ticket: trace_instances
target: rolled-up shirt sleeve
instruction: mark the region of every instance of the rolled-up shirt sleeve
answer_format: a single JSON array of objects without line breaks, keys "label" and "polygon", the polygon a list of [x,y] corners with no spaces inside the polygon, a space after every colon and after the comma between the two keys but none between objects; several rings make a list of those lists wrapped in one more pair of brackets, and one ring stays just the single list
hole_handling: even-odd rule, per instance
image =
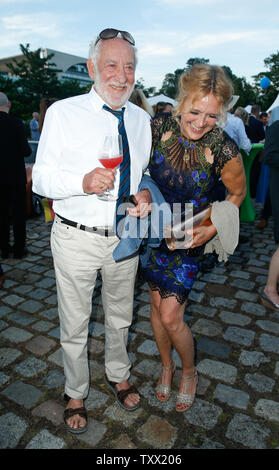
[{"label": "rolled-up shirt sleeve", "polygon": [[75,166],[71,172],[66,165],[67,161],[63,152],[65,148],[65,137],[58,113],[54,103],[48,110],[45,117],[43,129],[39,142],[36,160],[33,168],[32,177],[33,185],[32,190],[37,194],[54,199],[62,199],[74,196],[82,195],[86,196],[82,186],[84,174],[77,171],[78,166]]}]

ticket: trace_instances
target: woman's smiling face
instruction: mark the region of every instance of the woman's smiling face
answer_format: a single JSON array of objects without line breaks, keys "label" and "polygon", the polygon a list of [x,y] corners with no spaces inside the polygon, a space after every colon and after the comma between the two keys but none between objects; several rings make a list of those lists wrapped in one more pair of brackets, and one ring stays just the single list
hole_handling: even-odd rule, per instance
[{"label": "woman's smiling face", "polygon": [[181,113],[181,131],[183,135],[189,139],[198,140],[211,130],[215,125],[219,117],[220,109],[221,107],[213,93],[210,93],[203,98],[199,98],[192,102],[192,95],[189,95],[184,102]]}]

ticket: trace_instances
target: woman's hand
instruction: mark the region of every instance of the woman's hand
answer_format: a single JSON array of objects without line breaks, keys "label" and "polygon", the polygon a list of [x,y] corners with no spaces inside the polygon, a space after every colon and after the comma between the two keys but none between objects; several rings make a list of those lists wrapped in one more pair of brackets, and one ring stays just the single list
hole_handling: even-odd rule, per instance
[{"label": "woman's hand", "polygon": [[143,218],[147,216],[151,211],[151,205],[152,201],[151,196],[149,190],[144,190],[134,195],[135,203],[136,203],[135,207],[128,208],[127,211],[130,215],[137,217]]},{"label": "woman's hand", "polygon": [[195,227],[193,227],[193,231],[188,229],[185,233],[193,236],[193,238],[191,242],[185,244],[185,249],[191,248],[195,248],[200,246],[204,244],[214,236],[217,232],[216,227],[212,224],[208,225],[202,225]]}]

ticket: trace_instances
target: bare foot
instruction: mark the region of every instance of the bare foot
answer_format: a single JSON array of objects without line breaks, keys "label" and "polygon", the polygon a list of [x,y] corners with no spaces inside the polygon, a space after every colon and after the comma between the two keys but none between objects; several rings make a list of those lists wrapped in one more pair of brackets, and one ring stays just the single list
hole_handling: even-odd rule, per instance
[{"label": "bare foot", "polygon": [[[67,421],[67,425],[74,430],[81,429],[85,427],[86,425],[86,420],[78,414],[71,416]],[[77,399],[70,399],[70,400],[67,405],[66,409],[73,408],[71,409],[76,409],[81,408],[85,405],[83,405],[83,400]]]},{"label": "bare foot", "polygon": [[[130,408],[132,408],[138,404],[140,399],[140,398],[139,394],[132,393],[128,395],[124,401],[125,405]],[[129,389],[131,385],[130,384],[128,381],[124,381],[116,385],[116,389],[117,391]]]}]

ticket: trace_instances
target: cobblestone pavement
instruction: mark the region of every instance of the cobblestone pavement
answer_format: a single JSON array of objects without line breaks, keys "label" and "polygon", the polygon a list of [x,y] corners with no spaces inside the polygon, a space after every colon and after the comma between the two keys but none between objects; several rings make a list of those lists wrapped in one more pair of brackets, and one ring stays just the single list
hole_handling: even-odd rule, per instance
[{"label": "cobblestone pavement", "polygon": [[209,273],[200,275],[194,286],[184,317],[191,327],[197,344],[197,369],[199,373],[198,393],[194,405],[187,413],[176,413],[174,403],[181,372],[179,357],[174,353],[174,359],[178,367],[175,376],[173,393],[168,403],[156,402],[154,388],[160,373],[160,362],[149,319],[149,299],[147,285],[138,279],[135,293],[134,318],[129,337],[129,353],[133,364],[132,380],[142,393],[141,407],[134,412],[127,412],[119,407],[104,383],[104,333],[102,304],[100,299],[101,279],[98,280],[93,299],[93,307],[88,340],[91,383],[89,396],[85,402],[89,415],[89,424],[87,433],[74,436],[67,432],[63,423],[63,389],[64,381],[59,333],[55,279],[49,242],[50,226],[40,218],[28,221],[28,256],[22,260],[7,259],[2,262],[5,275],[4,287],[0,293],[0,448],[31,449],[258,449],[279,449],[279,314],[266,309],[260,302],[259,290],[265,283],[270,259],[275,248],[271,223],[264,231],[257,230],[254,223],[241,225],[241,233],[249,237],[249,242],[240,245],[228,264],[219,266]]}]

